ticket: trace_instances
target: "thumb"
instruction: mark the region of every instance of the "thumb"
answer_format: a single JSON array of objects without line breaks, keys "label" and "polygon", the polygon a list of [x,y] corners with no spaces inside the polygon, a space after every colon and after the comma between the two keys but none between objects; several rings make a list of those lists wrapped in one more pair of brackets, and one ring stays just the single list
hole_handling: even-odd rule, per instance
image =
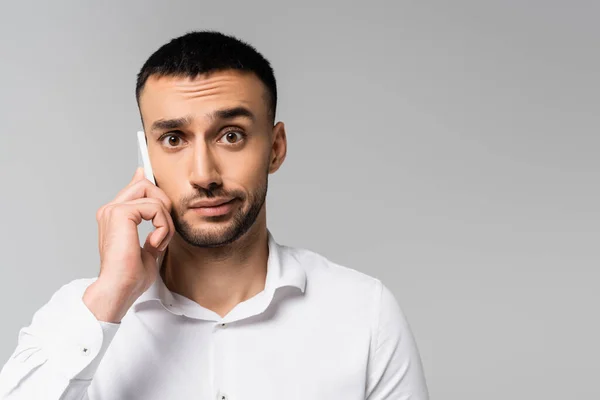
[{"label": "thumb", "polygon": [[146,257],[151,257],[151,258],[155,263],[162,252],[161,251],[150,244],[149,238],[149,234],[148,237],[144,244],[143,248],[142,249],[142,258],[146,260],[143,260],[148,262],[150,259]]}]

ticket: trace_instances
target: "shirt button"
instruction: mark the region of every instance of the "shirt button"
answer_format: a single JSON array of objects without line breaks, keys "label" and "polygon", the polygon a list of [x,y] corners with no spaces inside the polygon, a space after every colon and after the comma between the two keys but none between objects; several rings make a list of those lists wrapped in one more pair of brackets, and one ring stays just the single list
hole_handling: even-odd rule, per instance
[{"label": "shirt button", "polygon": [[223,393],[219,393],[217,397],[218,400],[228,400],[228,396]]},{"label": "shirt button", "polygon": [[222,323],[218,325],[222,328],[226,328],[227,326],[227,324],[226,323]]},{"label": "shirt button", "polygon": [[81,353],[82,355],[86,355],[86,356],[90,354],[91,352],[89,348],[87,347],[81,347]]}]

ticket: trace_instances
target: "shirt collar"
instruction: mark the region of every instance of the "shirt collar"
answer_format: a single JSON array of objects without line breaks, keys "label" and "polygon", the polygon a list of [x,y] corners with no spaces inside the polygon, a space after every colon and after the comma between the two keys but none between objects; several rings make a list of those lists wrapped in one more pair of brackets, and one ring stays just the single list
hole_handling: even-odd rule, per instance
[{"label": "shirt collar", "polygon": [[[267,271],[264,291],[272,294],[279,288],[287,286],[297,287],[304,293],[306,285],[306,272],[298,259],[295,255],[294,249],[287,246],[281,245],[276,242],[270,230],[267,230],[268,236],[268,247],[269,251],[267,263]],[[182,315],[181,311],[177,308],[177,301],[173,294],[166,286],[159,273],[152,285],[134,302],[134,306],[151,301],[159,301],[167,310],[179,315]],[[159,269],[162,264],[162,258],[158,258],[157,262]]]}]

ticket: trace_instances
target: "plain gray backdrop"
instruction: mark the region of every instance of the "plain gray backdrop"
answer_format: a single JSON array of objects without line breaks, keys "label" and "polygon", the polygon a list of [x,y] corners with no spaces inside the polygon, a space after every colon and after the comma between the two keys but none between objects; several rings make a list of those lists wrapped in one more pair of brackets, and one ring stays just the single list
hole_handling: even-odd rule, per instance
[{"label": "plain gray backdrop", "polygon": [[0,11],[1,210],[0,357],[2,365],[15,348],[18,331],[60,286],[76,278],[97,276],[99,261],[95,212],[130,181],[137,163],[136,132],[141,126],[134,96],[135,77],[146,57],[170,39],[191,30],[216,29],[250,42],[273,63],[279,88],[278,120],[287,123],[288,159],[269,182],[268,224],[279,243],[312,249],[341,264],[377,277],[393,290],[407,316],[419,346],[432,399],[488,400],[513,399],[599,399],[600,324],[598,320],[600,192],[598,188],[600,32],[600,2],[596,1],[400,1],[383,3],[251,1],[3,2]]}]

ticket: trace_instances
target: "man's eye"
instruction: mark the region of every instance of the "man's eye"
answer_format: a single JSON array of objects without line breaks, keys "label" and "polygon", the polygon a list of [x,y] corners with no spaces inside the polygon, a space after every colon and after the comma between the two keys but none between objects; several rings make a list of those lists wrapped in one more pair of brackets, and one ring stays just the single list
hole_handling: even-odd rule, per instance
[{"label": "man's eye", "polygon": [[171,134],[167,135],[165,135],[161,140],[161,142],[165,143],[165,138],[166,139],[168,139],[166,142],[169,146],[173,146],[176,147],[179,143],[181,139],[179,136]]},{"label": "man's eye", "polygon": [[237,131],[229,131],[222,136],[220,140],[225,140],[226,143],[231,144],[236,144],[241,141],[245,138],[245,134],[241,132]]}]

